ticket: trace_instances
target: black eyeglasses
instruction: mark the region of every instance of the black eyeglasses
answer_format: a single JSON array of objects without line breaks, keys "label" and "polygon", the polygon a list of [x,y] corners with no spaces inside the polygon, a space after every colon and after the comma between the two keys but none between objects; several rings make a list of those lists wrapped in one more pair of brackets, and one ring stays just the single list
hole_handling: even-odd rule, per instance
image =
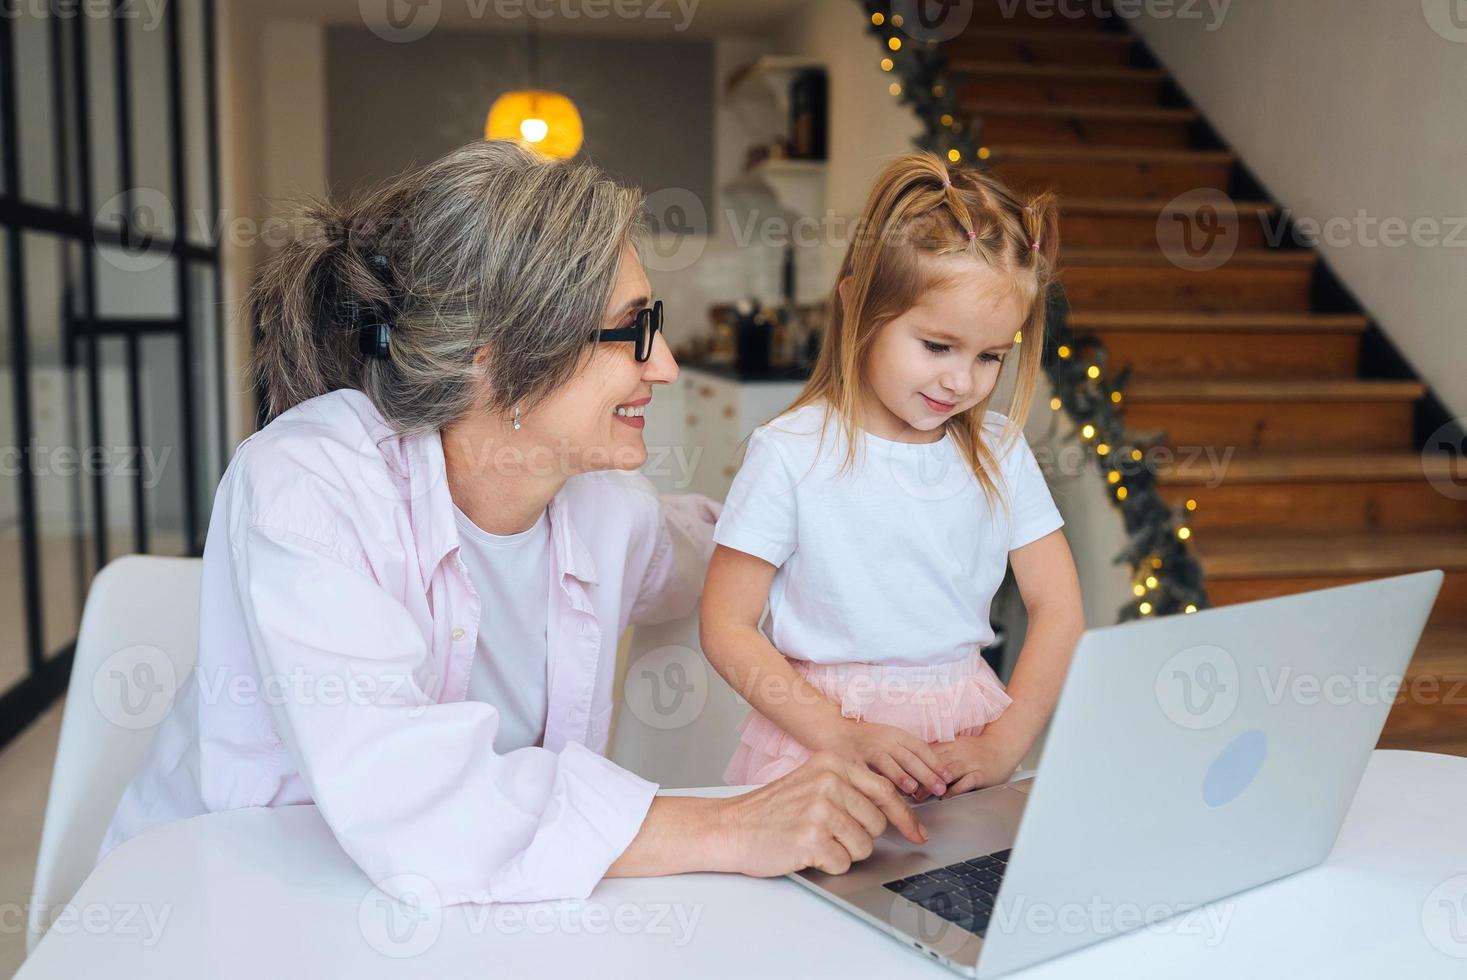
[{"label": "black eyeglasses", "polygon": [[634,341],[636,345],[635,359],[640,362],[649,360],[655,335],[663,326],[663,305],[661,300],[656,300],[650,308],[645,308],[638,312],[635,324],[626,327],[606,328],[593,332],[593,336],[605,341]]}]

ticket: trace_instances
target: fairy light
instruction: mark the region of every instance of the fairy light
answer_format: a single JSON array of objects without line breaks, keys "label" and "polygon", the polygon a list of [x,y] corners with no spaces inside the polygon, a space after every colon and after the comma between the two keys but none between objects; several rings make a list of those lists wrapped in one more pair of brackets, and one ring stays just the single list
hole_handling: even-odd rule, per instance
[{"label": "fairy light", "polygon": [[1081,428],[1081,434],[1087,441],[1095,437],[1096,431],[1094,425],[1087,423]]},{"label": "fairy light", "polygon": [[901,94],[902,88],[899,83],[894,82],[889,85],[889,91],[892,96],[897,96]]},{"label": "fairy light", "polygon": [[1179,539],[1184,541],[1189,539],[1192,533],[1190,528],[1184,525],[1177,528],[1176,535]]},{"label": "fairy light", "polygon": [[902,43],[900,38],[894,36],[888,39],[888,48],[893,51],[897,51],[901,49]]},{"label": "fairy light", "polygon": [[1111,470],[1107,475],[1108,482],[1113,485],[1119,483],[1122,477],[1118,471]]},{"label": "fairy light", "polygon": [[1060,345],[1057,349],[1056,354],[1062,359],[1068,359],[1071,355],[1071,348],[1066,345]]},{"label": "fairy light", "polygon": [[1124,501],[1128,495],[1128,489],[1124,486],[1119,486],[1116,491],[1116,496],[1119,501]]},{"label": "fairy light", "polygon": [[953,149],[949,149],[947,153],[948,159],[953,162],[958,162],[961,156],[960,151],[955,148]]},{"label": "fairy light", "polygon": [[885,21],[885,15],[881,12],[873,12],[871,16],[871,21],[874,26],[881,26]]},{"label": "fairy light", "polygon": [[1050,400],[1050,408],[1055,411],[1059,411],[1062,407],[1062,403],[1061,398],[1055,397]]},{"label": "fairy light", "polygon": [[1142,602],[1139,607],[1139,611],[1143,616],[1150,615],[1153,608],[1150,602]]},{"label": "fairy light", "polygon": [[953,115],[944,113],[940,118],[941,125],[945,127],[951,127],[954,123]]},{"label": "fairy light", "polygon": [[1098,444],[1096,448],[1097,454],[1103,457],[1109,455],[1111,451],[1109,444],[1103,442]]},{"label": "fairy light", "polygon": [[894,67],[894,61],[890,58],[883,58],[880,63],[881,71],[888,72],[892,71]]},{"label": "fairy light", "polygon": [[980,147],[977,152],[979,159],[984,160],[988,160],[991,156],[991,149],[985,146],[986,147]]},{"label": "fairy light", "polygon": [[1093,380],[1098,379],[1101,373],[1099,367],[1095,365],[1090,365],[1087,369],[1086,373],[1089,378]]}]

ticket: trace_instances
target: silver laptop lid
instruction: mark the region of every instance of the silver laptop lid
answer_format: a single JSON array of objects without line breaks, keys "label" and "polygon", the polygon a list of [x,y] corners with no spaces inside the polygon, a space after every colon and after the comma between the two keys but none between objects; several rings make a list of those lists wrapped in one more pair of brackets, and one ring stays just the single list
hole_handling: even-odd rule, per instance
[{"label": "silver laptop lid", "polygon": [[1048,732],[1037,778],[1028,802],[978,962],[979,977],[996,976],[1163,918],[1186,913],[1208,926],[1196,906],[1311,866],[1331,850],[1444,577],[1441,570],[1415,574],[1088,631],[1078,646]]}]

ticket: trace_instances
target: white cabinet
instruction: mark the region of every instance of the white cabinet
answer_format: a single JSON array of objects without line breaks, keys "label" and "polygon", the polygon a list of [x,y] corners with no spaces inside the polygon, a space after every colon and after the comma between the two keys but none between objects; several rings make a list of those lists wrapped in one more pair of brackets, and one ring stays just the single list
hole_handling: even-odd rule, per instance
[{"label": "white cabinet", "polygon": [[781,414],[803,389],[803,381],[739,381],[708,371],[693,369],[686,373],[688,385],[685,391],[685,436],[690,453],[698,459],[690,489],[721,501],[725,496],[740,464],[748,435],[759,425]]}]

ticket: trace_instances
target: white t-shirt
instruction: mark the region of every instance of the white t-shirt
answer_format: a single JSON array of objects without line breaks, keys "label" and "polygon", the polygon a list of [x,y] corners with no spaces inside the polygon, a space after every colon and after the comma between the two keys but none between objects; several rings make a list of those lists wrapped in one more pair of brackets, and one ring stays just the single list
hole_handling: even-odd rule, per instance
[{"label": "white t-shirt", "polygon": [[518,748],[542,745],[548,712],[547,639],[550,541],[548,513],[543,511],[533,527],[511,535],[494,535],[480,529],[455,505],[455,517],[460,537],[460,555],[481,601],[479,628],[466,699],[490,703],[498,709],[500,722],[493,748],[500,755]]},{"label": "white t-shirt", "polygon": [[[849,472],[839,476],[846,440],[834,415],[819,446],[823,405],[813,403],[755,429],[714,531],[714,541],[778,565],[771,587],[766,635],[788,657],[826,663],[855,661],[899,665],[938,664],[958,660],[995,639],[989,620],[990,603],[1006,573],[1008,553],[1064,525],[1023,433],[1015,433],[1000,458],[999,492],[1007,492],[1010,514],[991,509],[979,483],[949,435],[932,444],[895,443],[858,429],[864,449]],[[985,444],[996,453],[1005,415],[989,411],[985,421]]]}]

